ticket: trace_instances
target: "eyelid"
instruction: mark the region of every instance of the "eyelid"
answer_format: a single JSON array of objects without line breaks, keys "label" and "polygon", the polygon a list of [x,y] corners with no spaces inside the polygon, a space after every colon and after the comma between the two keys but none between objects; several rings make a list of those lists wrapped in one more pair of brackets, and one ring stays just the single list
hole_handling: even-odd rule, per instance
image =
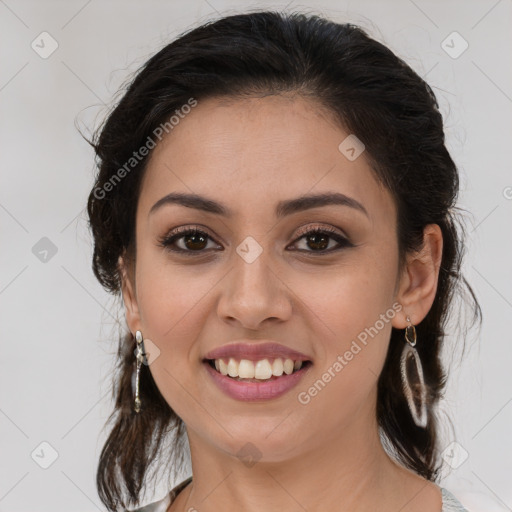
[{"label": "eyelid", "polygon": [[313,224],[315,225],[307,224],[302,225],[304,226],[299,227],[296,233],[295,237],[301,237],[311,231],[324,231],[330,233],[332,233],[345,238],[348,240],[348,236],[342,231],[338,229],[331,226],[327,226],[322,224]]},{"label": "eyelid", "polygon": [[211,233],[209,229],[201,225],[195,224],[181,226],[172,229],[167,232],[161,239],[167,239],[174,236],[182,234],[187,234],[188,232],[195,231],[202,232],[207,235],[212,240],[216,241],[214,236]]}]

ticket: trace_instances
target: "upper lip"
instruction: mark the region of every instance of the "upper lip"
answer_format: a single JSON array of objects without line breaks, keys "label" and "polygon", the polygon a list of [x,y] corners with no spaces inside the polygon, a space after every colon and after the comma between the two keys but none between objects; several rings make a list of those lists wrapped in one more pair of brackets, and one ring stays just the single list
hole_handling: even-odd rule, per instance
[{"label": "upper lip", "polygon": [[232,358],[240,360],[245,359],[255,361],[267,358],[277,358],[279,357],[296,361],[309,361],[310,359],[307,355],[275,342],[236,342],[224,345],[212,350],[206,354],[205,359],[211,359]]}]

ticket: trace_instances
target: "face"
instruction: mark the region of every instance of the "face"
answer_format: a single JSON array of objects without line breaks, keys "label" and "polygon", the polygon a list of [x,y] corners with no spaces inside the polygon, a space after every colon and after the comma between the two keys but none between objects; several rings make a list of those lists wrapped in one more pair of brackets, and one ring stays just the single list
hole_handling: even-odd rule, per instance
[{"label": "face", "polygon": [[[143,179],[136,216],[136,263],[127,274],[123,292],[130,331],[141,330],[150,347],[158,347],[159,355],[151,361],[150,370],[163,397],[186,424],[189,436],[225,453],[236,454],[248,442],[257,447],[263,460],[274,461],[297,456],[304,450],[319,449],[342,432],[363,432],[374,427],[377,379],[383,366],[397,307],[398,259],[395,204],[389,192],[377,184],[363,152],[357,159],[349,158],[338,147],[348,135],[317,104],[299,97],[269,96],[239,100],[211,99],[200,102],[155,148]],[[273,342],[301,353],[307,359],[299,378],[294,377],[294,385],[279,395],[247,401],[223,391],[204,360],[210,351],[239,341],[254,345]],[[194,194],[222,206],[229,214],[163,200],[170,193]],[[309,205],[276,209],[284,202],[320,194],[339,194],[350,198],[344,202]],[[188,228],[196,228],[202,233],[182,234]],[[259,384],[247,382],[244,389]]]}]

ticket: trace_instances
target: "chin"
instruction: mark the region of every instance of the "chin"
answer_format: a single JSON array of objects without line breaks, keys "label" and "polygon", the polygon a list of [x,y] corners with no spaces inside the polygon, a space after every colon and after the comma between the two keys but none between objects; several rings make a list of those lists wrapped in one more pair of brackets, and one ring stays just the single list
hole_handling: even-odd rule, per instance
[{"label": "chin", "polygon": [[304,444],[305,439],[300,436],[301,428],[295,423],[293,432],[286,428],[284,419],[273,417],[266,420],[247,419],[246,421],[236,422],[236,428],[231,424],[228,430],[232,437],[222,431],[224,435],[222,441],[218,440],[219,448],[240,459],[247,457],[262,462],[279,462],[297,456],[296,449]]}]

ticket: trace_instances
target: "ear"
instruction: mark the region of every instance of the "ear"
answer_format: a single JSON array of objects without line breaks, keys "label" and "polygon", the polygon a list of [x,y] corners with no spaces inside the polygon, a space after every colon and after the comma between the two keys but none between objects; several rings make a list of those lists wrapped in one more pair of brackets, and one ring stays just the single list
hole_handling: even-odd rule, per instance
[{"label": "ear", "polygon": [[135,292],[134,279],[129,276],[132,274],[129,269],[125,259],[121,255],[118,260],[118,265],[121,278],[121,286],[126,319],[129,329],[134,334],[137,330],[141,330],[141,325],[139,309]]},{"label": "ear", "polygon": [[442,259],[443,240],[441,229],[438,224],[429,224],[424,228],[423,239],[423,247],[417,252],[408,255],[406,264],[400,280],[399,289],[395,298],[402,306],[402,315],[396,315],[392,321],[393,328],[404,329],[408,324],[405,317],[409,316],[412,324],[417,325],[424,319],[433,304],[436,294],[440,267]]}]

